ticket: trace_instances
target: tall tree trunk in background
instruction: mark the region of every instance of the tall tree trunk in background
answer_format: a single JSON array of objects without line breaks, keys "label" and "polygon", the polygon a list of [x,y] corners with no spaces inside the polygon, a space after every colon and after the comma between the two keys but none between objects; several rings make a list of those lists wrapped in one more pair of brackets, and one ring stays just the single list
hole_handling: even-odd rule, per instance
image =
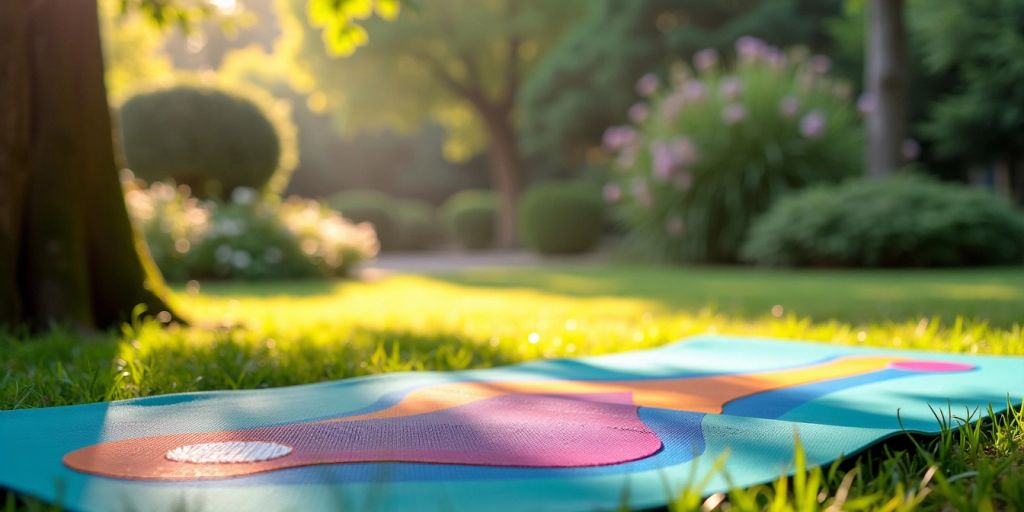
[{"label": "tall tree trunk in background", "polygon": [[491,169],[492,179],[498,193],[499,202],[497,232],[497,243],[499,247],[508,248],[516,245],[518,237],[518,204],[523,185],[523,160],[518,144],[509,109],[493,108],[482,113],[491,141]]},{"label": "tall tree trunk in background", "polygon": [[38,328],[62,323],[81,330],[110,326],[128,318],[136,305],[143,303],[151,314],[170,309],[160,297],[164,286],[144,247],[137,247],[117,177],[109,109],[105,89],[96,0],[14,0],[0,7],[0,57],[2,67],[0,129],[0,241],[0,325],[30,324]]},{"label": "tall tree trunk in background", "polygon": [[25,196],[29,175],[30,132],[29,35],[29,3],[22,1],[13,1],[0,8],[0,325],[17,324],[22,316],[23,308],[18,290],[18,265]]},{"label": "tall tree trunk in background", "polygon": [[866,25],[867,53],[865,61],[865,91],[873,99],[875,106],[867,116],[867,159],[868,175],[875,177],[884,176],[902,167],[905,162],[901,149],[907,133],[907,50],[903,0],[869,0],[865,10],[868,18]]}]

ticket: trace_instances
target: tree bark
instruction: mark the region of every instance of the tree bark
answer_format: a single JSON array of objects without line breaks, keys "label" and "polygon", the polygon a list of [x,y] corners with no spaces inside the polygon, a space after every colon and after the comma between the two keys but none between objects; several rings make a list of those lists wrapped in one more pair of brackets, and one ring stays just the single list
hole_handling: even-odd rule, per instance
[{"label": "tree bark", "polygon": [[[5,108],[0,127],[0,185],[13,184],[0,204],[0,237],[12,243],[0,247],[0,304],[14,304],[0,312],[0,325],[29,324],[39,329],[62,323],[83,331],[127,321],[136,305],[144,303],[151,315],[169,309],[159,295],[164,285],[145,252],[138,252],[117,177],[109,109],[103,79],[103,67],[96,0],[16,0],[1,7],[0,55],[5,75],[0,91],[13,93],[0,99]],[[16,276],[10,287],[10,269]]]},{"label": "tree bark", "polygon": [[29,37],[29,11],[27,2],[14,1],[0,10],[0,326],[17,323],[22,314],[21,296],[18,292],[18,263],[25,199],[25,193],[29,177],[30,130]]},{"label": "tree bark", "polygon": [[873,177],[885,176],[906,164],[901,149],[907,133],[907,58],[903,0],[870,0],[867,6],[867,53],[865,61],[866,92],[873,99],[874,107],[867,115],[867,132],[868,144],[867,153],[868,174]]},{"label": "tree bark", "polygon": [[518,205],[523,185],[523,162],[514,128],[511,121],[511,110],[497,108],[486,109],[481,113],[491,141],[491,168],[492,180],[497,189],[499,202],[497,225],[497,246],[505,248],[515,247],[518,240]]}]

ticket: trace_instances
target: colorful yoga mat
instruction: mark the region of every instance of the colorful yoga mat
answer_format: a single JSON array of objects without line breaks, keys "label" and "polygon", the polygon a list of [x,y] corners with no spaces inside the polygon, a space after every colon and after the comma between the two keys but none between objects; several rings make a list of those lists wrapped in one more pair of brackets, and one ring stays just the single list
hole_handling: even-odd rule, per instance
[{"label": "colorful yoga mat", "polygon": [[0,485],[53,501],[73,510],[337,510],[596,510],[617,506],[624,498],[636,509],[664,504],[692,478],[702,479],[726,452],[725,465],[711,477],[706,493],[726,488],[726,475],[735,485],[753,485],[790,472],[796,435],[812,464],[824,464],[906,430],[934,434],[939,428],[934,409],[976,417],[992,407],[997,413],[1024,397],[1024,358],[965,356],[907,351],[879,350],[761,339],[702,336],[657,349],[590,358],[542,361],[498,369],[440,373],[404,373],[269,390],[193,393],[78,406],[0,412]]}]

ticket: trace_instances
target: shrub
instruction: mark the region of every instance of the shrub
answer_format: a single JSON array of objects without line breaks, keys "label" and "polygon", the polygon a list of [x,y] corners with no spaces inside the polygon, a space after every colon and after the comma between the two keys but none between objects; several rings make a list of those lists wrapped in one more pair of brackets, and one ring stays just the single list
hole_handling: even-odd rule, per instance
[{"label": "shrub", "polygon": [[439,221],[434,207],[425,201],[413,200],[400,200],[396,204],[394,217],[397,225],[397,240],[395,244],[395,249],[414,251],[429,249],[438,245],[444,238],[444,230]]},{"label": "shrub", "polygon": [[604,226],[603,206],[599,189],[579,184],[557,184],[553,183],[534,186],[525,193],[520,206],[520,224],[524,240],[530,247],[542,254],[563,254],[587,252],[599,242]]},{"label": "shrub", "polygon": [[248,280],[308,278],[321,276],[317,264],[302,251],[300,238],[283,223],[274,209],[264,204],[230,204],[218,206],[214,209],[209,230],[196,245],[190,254],[189,278],[228,278]]},{"label": "shrub", "polygon": [[880,180],[854,180],[838,186],[821,186],[779,200],[754,226],[743,250],[744,258],[763,265],[889,267],[1024,264],[1024,217],[1005,201],[984,190],[936,182],[923,177],[907,174]]},{"label": "shrub", "polygon": [[194,246],[205,234],[209,225],[210,209],[195,198],[190,196],[188,188],[184,186],[176,188],[172,185],[158,182],[146,187],[128,176],[124,183],[126,204],[131,217],[143,236],[151,254],[167,280],[183,280],[189,277],[188,255]]},{"label": "shrub", "polygon": [[476,250],[488,248],[494,245],[496,234],[497,210],[497,197],[492,191],[482,190],[466,190],[455,194],[446,201],[442,208],[444,219],[452,237],[462,246],[467,249]]},{"label": "shrub", "polygon": [[137,94],[126,101],[120,108],[120,125],[126,163],[138,177],[149,182],[170,180],[189,186],[194,194],[201,198],[229,199],[237,188],[245,187],[277,195],[284,187],[295,164],[294,147],[294,126],[271,105],[272,101],[252,93],[246,94],[204,86],[180,85]]},{"label": "shrub", "polygon": [[143,234],[158,266],[169,280],[213,278],[267,279],[348,276],[359,263],[377,254],[378,244],[371,225],[365,223],[354,225],[338,213],[317,202],[292,198],[280,205],[250,199],[223,204],[212,201],[201,202],[190,196],[187,187],[156,183],[145,189],[133,180],[126,180],[125,184],[128,209],[133,221]]},{"label": "shrub", "polygon": [[788,191],[818,182],[835,182],[861,172],[861,134],[849,97],[849,87],[826,78],[828,60],[796,49],[785,54],[750,37],[737,40],[737,58],[731,67],[720,66],[717,54],[710,50],[697,53],[693,70],[681,64],[673,69],[667,84],[654,75],[645,76],[637,88],[649,99],[629,109],[636,126],[610,128],[605,135],[605,146],[618,154],[614,179],[605,188],[606,199],[615,204],[615,212],[627,231],[627,241],[647,254],[675,261],[731,262],[737,260],[750,223],[778,197]]},{"label": "shrub", "polygon": [[350,190],[331,195],[327,200],[331,207],[341,212],[341,214],[355,222],[366,222],[372,224],[383,249],[388,250],[393,249],[399,238],[399,226],[394,212],[396,202],[395,198],[386,193],[370,190]]},{"label": "shrub", "polygon": [[298,238],[300,249],[317,267],[321,275],[339,277],[349,276],[357,265],[377,254],[379,250],[379,243],[371,224],[367,223],[354,224],[337,212],[315,200],[305,200],[295,197],[287,200],[279,209],[279,214],[285,226]]}]

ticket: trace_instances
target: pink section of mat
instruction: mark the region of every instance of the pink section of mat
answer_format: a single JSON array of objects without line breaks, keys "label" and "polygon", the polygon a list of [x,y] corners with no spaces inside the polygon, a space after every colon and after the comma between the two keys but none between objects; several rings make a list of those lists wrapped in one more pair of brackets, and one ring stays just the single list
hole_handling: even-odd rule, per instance
[{"label": "pink section of mat", "polygon": [[[615,464],[640,459],[656,453],[662,446],[659,437],[639,420],[637,407],[626,393],[560,396],[515,394],[505,395],[422,415],[395,418],[346,422],[318,422],[230,432],[185,434],[131,439],[98,444],[70,453],[64,461],[73,468],[100,475],[123,478],[164,480],[222,478],[292,467],[331,463],[392,461],[527,467],[579,467]],[[281,444],[293,448],[290,454],[270,460],[238,464],[203,464],[173,461],[166,458],[167,452],[180,446],[233,441],[257,441]]]},{"label": "pink section of mat", "polygon": [[956,372],[973,370],[975,366],[969,364],[939,361],[913,360],[895,362],[890,365],[894,368],[909,371],[926,372]]}]

